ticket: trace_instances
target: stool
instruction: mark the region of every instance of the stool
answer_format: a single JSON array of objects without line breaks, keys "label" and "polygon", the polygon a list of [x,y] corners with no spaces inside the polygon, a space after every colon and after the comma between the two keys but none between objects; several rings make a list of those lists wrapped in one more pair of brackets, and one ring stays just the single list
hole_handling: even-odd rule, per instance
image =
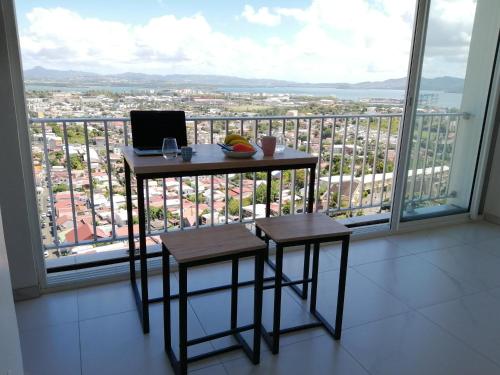
[{"label": "stool", "polygon": [[[341,337],[342,322],[349,243],[351,230],[323,214],[315,213],[301,214],[259,219],[255,221],[257,237],[261,238],[263,231],[266,242],[270,239],[276,243],[276,257],[274,287],[275,291],[274,300],[273,327],[270,333],[262,326],[262,332],[264,339],[269,346],[273,354],[277,354],[279,350],[279,335],[304,329],[322,326],[337,340]],[[316,309],[320,243],[342,240],[342,247],[335,327],[334,329]],[[281,309],[281,290],[283,286],[294,286],[299,283],[303,283],[302,295],[306,296],[309,283],[311,282],[310,311],[317,320],[317,322],[281,329],[280,325]],[[305,245],[304,279],[299,281],[290,281],[283,283],[283,247],[301,245]],[[308,278],[309,266],[309,251],[311,244],[313,248],[312,277]]]},{"label": "stool", "polygon": [[[254,364],[258,364],[260,360],[260,341],[262,321],[263,274],[264,260],[266,246],[264,242],[256,237],[241,224],[232,224],[223,226],[202,228],[161,234],[162,248],[164,315],[164,330],[165,350],[176,374],[187,374],[187,363],[237,349],[242,349]],[[189,267],[204,265],[232,260],[231,307],[231,316],[230,329],[225,331],[190,340],[187,339],[187,271]],[[254,319],[253,324],[237,327],[238,271],[239,259],[245,257],[255,257],[254,308]],[[170,291],[170,268],[169,255],[173,256],[179,267],[179,357],[178,360],[172,348],[170,305],[171,298]],[[229,347],[188,358],[187,351],[188,346],[199,344],[204,342],[221,338],[232,334],[238,343]],[[242,332],[254,329],[252,350],[241,335]]]}]

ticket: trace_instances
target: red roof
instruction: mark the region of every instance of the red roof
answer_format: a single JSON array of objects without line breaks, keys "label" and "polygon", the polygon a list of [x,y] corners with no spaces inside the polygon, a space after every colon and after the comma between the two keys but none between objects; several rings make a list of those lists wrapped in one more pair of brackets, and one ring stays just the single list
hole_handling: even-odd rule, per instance
[{"label": "red roof", "polygon": [[[77,228],[78,238],[79,241],[92,240],[94,232],[92,224],[85,223],[81,223],[83,224],[79,224]],[[71,229],[65,236],[65,242],[75,242],[75,231]],[[101,228],[96,228],[96,236],[99,238],[104,238],[108,237],[108,233],[104,232]]]}]

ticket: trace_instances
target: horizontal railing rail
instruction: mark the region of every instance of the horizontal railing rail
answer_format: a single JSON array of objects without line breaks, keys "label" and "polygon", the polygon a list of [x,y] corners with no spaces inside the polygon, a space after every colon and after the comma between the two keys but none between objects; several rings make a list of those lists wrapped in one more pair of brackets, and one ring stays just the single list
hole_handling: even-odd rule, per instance
[{"label": "horizontal railing rail", "polygon": [[[66,117],[62,118],[30,118],[35,173],[40,197],[40,214],[45,214],[50,224],[44,228],[44,248],[58,250],[81,246],[95,246],[126,240],[126,235],[116,233],[125,225],[120,213],[123,209],[123,165],[117,148],[128,144],[130,139],[130,119],[125,117]],[[402,114],[387,113],[383,114],[344,114],[340,115],[191,117],[187,117],[188,138],[191,143],[217,143],[229,132],[237,132],[254,140],[263,135],[278,134],[284,137],[287,146],[309,152],[319,157],[315,186],[315,210],[326,212],[331,215],[359,216],[375,214],[389,210]],[[188,226],[213,225],[231,222],[252,222],[261,212],[265,179],[258,173],[157,180],[146,182],[147,233],[151,235]],[[405,201],[406,207],[424,205],[429,201],[444,199],[452,194],[449,190],[449,173],[453,166],[454,142],[457,129],[462,113],[419,113],[415,123],[417,127],[412,143]],[[305,211],[308,183],[308,170],[286,172],[278,171],[272,178],[272,210],[274,215],[291,214]]]}]

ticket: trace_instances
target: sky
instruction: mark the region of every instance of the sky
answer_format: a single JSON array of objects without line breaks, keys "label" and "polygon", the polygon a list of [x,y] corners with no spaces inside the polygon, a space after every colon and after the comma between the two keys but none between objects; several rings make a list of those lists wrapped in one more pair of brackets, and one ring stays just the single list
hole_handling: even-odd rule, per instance
[{"label": "sky", "polygon": [[[404,77],[407,73],[414,17],[415,0],[143,0],[17,0],[16,5],[22,57],[25,70],[37,66],[54,69],[109,73],[135,72],[157,74],[214,74],[253,78],[280,79],[301,82],[362,82]],[[464,77],[476,0],[432,0],[423,75],[427,77],[445,76]]]}]

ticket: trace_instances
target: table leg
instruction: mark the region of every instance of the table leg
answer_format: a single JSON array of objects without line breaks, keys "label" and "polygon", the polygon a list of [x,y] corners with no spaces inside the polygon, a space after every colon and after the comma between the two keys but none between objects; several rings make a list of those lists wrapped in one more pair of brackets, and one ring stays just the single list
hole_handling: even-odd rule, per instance
[{"label": "table leg", "polygon": [[143,333],[149,333],[149,305],[148,286],[147,263],[146,232],[145,234],[145,215],[144,192],[144,180],[141,178],[137,178],[138,213],[139,219],[139,233],[140,255],[140,264],[141,290],[142,312],[142,317]]},{"label": "table leg", "polygon": [[342,324],[344,304],[346,277],[348,265],[348,257],[349,243],[350,239],[347,235],[342,241],[341,259],[340,266],[339,283],[338,290],[337,305],[335,325],[335,332],[334,339],[339,340],[341,337]]},{"label": "table leg", "polygon": [[181,264],[179,266],[179,374],[183,375],[187,373],[187,270],[185,265]]},{"label": "table leg", "polygon": [[232,272],[231,295],[231,329],[235,329],[237,326],[237,320],[238,298],[238,283],[239,259],[235,257],[232,261]]},{"label": "table leg", "polygon": [[302,299],[306,300],[308,295],[308,292],[309,284],[307,280],[309,279],[310,257],[310,245],[309,243],[305,245],[304,255],[303,274],[303,279],[304,281],[302,285]]},{"label": "table leg", "polygon": [[125,163],[125,181],[126,195],[127,217],[128,234],[129,252],[129,258],[130,278],[131,282],[135,283],[136,279],[135,262],[135,245],[133,229],[133,217],[131,181],[131,174],[129,166],[125,158],[124,165]]},{"label": "table leg", "polygon": [[312,213],[314,209],[314,198],[315,182],[315,178],[316,166],[310,168],[309,182],[308,193],[307,211],[308,213]]},{"label": "table leg", "polygon": [[276,258],[275,281],[274,311],[273,321],[272,344],[272,353],[276,355],[279,351],[280,327],[281,307],[282,277],[283,255],[283,247],[277,243],[276,248]]},{"label": "table leg", "polygon": [[256,256],[255,263],[255,273],[254,277],[255,281],[254,288],[254,326],[253,349],[253,363],[257,365],[260,361],[260,348],[261,338],[262,316],[263,285],[264,261],[264,254],[260,253]]},{"label": "table leg", "polygon": [[169,348],[171,351],[171,325],[170,302],[170,268],[169,253],[167,249],[163,243],[162,245],[162,253],[163,287],[163,307],[164,329],[164,339],[165,351],[168,353]]},{"label": "table leg", "polygon": [[266,217],[270,217],[271,215],[271,211],[270,207],[271,203],[271,190],[272,178],[271,171],[269,171],[267,172],[266,181],[266,209],[265,211]]}]

